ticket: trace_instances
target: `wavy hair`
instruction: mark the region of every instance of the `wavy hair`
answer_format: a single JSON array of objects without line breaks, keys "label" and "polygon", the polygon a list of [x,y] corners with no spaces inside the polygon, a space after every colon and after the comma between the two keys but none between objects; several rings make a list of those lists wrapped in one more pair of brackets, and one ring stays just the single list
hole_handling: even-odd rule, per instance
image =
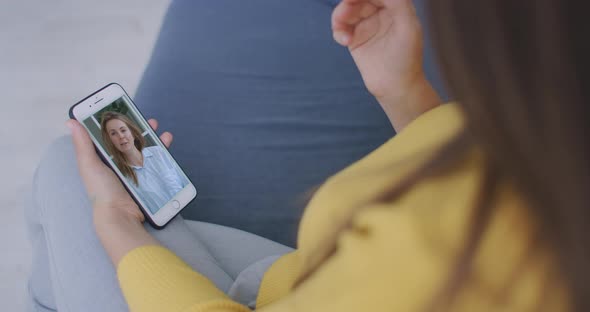
[{"label": "wavy hair", "polygon": [[146,144],[145,138],[141,135],[141,130],[130,118],[123,114],[111,111],[107,111],[101,115],[101,131],[102,139],[108,152],[112,155],[115,163],[124,176],[131,179],[138,186],[138,179],[126,156],[116,148],[111,139],[106,126],[109,121],[116,119],[124,122],[131,132],[134,139],[134,146],[141,152]]}]

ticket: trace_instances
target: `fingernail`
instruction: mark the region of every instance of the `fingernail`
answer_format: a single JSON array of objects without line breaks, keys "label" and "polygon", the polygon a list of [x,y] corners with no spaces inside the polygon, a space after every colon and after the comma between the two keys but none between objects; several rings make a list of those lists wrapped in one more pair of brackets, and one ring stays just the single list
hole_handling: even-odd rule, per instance
[{"label": "fingernail", "polygon": [[347,44],[348,40],[348,36],[344,35],[341,35],[340,38],[341,43],[343,44]]},{"label": "fingernail", "polygon": [[336,35],[337,41],[342,45],[347,45],[349,40],[349,36],[347,34],[343,33],[339,33],[337,34]]}]

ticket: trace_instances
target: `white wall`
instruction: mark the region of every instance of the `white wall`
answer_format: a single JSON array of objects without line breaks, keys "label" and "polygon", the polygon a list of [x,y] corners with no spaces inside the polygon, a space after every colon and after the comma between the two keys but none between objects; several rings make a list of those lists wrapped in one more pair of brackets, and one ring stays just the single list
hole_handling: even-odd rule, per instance
[{"label": "white wall", "polygon": [[25,311],[24,298],[26,278],[30,265],[30,253],[22,216],[23,199],[27,194],[34,169],[43,151],[52,140],[66,132],[64,125],[69,107],[89,93],[109,82],[115,81],[121,83],[130,93],[134,94],[156,38],[168,0],[128,0],[124,1],[106,0],[99,1],[81,0],[0,0],[0,135],[0,238],[0,306],[2,311]]}]

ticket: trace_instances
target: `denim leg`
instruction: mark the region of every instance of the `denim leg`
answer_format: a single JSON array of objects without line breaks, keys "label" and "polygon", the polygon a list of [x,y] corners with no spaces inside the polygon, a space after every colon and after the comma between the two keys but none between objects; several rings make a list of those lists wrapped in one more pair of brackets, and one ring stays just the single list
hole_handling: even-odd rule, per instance
[{"label": "denim leg", "polygon": [[[29,283],[30,300],[34,311],[128,311],[127,306],[119,288],[115,270],[94,231],[91,206],[78,173],[71,137],[63,137],[54,142],[44,156],[36,172],[33,184],[32,197],[26,209],[26,216],[30,238],[33,248],[33,265]],[[148,226],[148,231],[195,269],[210,278],[220,289],[227,291],[233,281],[217,264],[217,262],[180,217],[176,218],[163,230],[157,231]]]}]

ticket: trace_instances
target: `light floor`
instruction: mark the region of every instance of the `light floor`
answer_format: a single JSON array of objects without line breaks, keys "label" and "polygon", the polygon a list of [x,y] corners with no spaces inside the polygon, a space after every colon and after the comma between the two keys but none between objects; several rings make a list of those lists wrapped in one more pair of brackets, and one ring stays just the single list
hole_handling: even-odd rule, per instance
[{"label": "light floor", "polygon": [[23,217],[23,200],[27,194],[32,175],[43,151],[52,140],[67,132],[64,124],[70,106],[89,93],[110,82],[119,82],[133,95],[148,59],[169,0],[128,0],[124,1],[56,0],[49,1],[15,0],[0,0],[0,173],[0,278],[0,311],[25,311],[24,295],[31,254],[26,235]]}]

